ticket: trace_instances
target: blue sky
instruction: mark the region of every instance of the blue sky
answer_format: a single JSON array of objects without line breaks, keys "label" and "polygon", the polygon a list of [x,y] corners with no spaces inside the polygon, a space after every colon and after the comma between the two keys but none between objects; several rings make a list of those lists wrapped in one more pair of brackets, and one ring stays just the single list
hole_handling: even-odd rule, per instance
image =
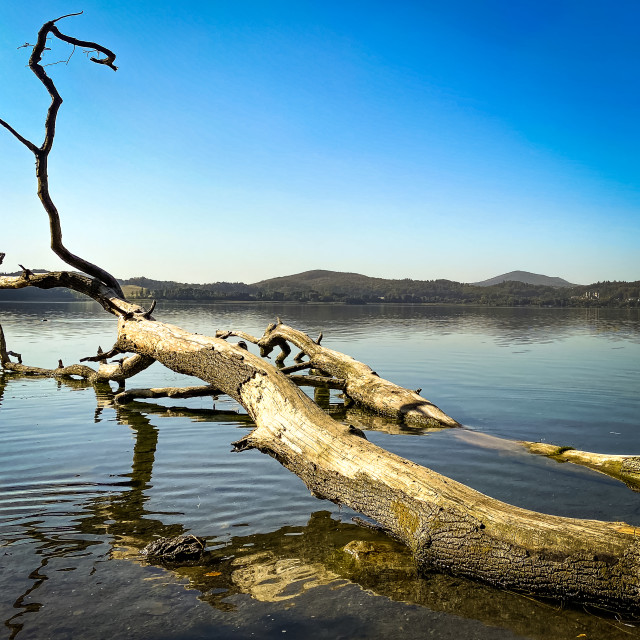
[{"label": "blue sky", "polygon": [[[251,281],[318,268],[358,272],[372,276],[473,282],[519,268],[579,282],[640,279],[640,3],[628,1],[462,0],[409,2],[272,0],[152,1],[36,0],[5,7],[0,25],[0,116],[40,145],[48,96],[26,66],[29,50],[17,46],[34,41],[42,22],[84,8],[84,14],[57,23],[63,33],[99,42],[117,53],[118,72],[88,62],[82,53],[48,69],[64,99],[50,163],[51,192],[62,216],[66,246],[121,277],[139,276],[195,282]],[[0,130],[0,250],[8,253],[2,268],[13,270],[18,262],[33,267],[62,268],[48,246],[48,222],[36,196],[32,155],[4,130]],[[54,44],[49,61],[67,59],[70,48]]]}]

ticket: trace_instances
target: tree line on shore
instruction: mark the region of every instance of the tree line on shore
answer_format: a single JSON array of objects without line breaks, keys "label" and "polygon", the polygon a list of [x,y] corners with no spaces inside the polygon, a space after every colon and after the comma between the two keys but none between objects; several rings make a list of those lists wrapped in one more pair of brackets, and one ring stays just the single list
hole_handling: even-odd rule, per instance
[{"label": "tree line on shore", "polygon": [[[495,306],[592,307],[640,308],[640,282],[608,281],[568,287],[556,287],[511,281],[489,286],[461,283],[443,279],[425,281],[408,279],[398,280],[368,277],[364,275],[324,271],[315,271],[267,280],[253,284],[238,282],[216,282],[204,284],[193,284],[136,277],[120,281],[128,298],[185,301],[285,301],[307,303],[383,304],[390,303],[429,304],[461,304]],[[0,300],[74,300],[76,295],[66,289],[43,291],[28,289],[0,292]]]}]

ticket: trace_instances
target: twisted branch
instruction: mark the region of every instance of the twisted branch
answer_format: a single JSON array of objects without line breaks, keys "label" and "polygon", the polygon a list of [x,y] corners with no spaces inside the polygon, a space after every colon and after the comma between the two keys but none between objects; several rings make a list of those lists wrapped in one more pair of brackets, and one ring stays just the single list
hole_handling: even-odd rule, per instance
[{"label": "twisted branch", "polygon": [[49,192],[48,175],[48,157],[54,143],[57,115],[63,101],[53,82],[45,71],[41,62],[43,53],[47,48],[47,39],[50,34],[65,42],[77,46],[88,47],[105,55],[102,59],[91,57],[90,61],[108,66],[115,71],[117,67],[113,64],[116,55],[108,49],[99,44],[74,38],[61,33],[55,25],[57,21],[70,16],[80,15],[81,12],[65,15],[45,23],[38,32],[38,37],[29,60],[29,67],[47,90],[52,99],[45,120],[45,135],[43,144],[39,147],[19,133],[4,120],[0,118],[0,124],[33,153],[36,159],[36,172],[39,199],[48,215],[50,224],[51,247],[55,254],[69,265],[93,277],[113,289],[120,298],[125,298],[122,289],[116,278],[100,267],[70,252],[64,245],[62,239],[62,232],[59,214]]}]

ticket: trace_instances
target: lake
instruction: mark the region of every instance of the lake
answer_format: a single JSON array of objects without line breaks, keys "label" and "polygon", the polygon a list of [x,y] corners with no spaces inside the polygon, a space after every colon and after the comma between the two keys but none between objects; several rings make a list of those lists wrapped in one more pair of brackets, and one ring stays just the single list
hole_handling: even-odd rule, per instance
[{"label": "lake", "polygon": [[[618,619],[598,610],[565,606],[439,574],[418,577],[405,548],[353,523],[354,512],[312,497],[302,482],[272,459],[256,451],[231,453],[231,444],[252,426],[232,400],[207,398],[138,402],[115,410],[109,393],[84,384],[0,374],[0,604],[6,637],[21,640],[51,638],[363,638],[640,638],[635,621]],[[323,345],[350,354],[393,382],[415,389],[472,430],[416,431],[382,420],[372,421],[366,436],[375,443],[511,504],[559,515],[621,521],[640,527],[640,495],[613,479],[581,467],[531,455],[506,440],[531,439],[603,453],[640,453],[640,319],[638,310],[482,308],[385,305],[175,304],[160,302],[154,317],[209,336],[219,329],[241,329],[258,336],[275,317],[314,336],[323,331]],[[72,363],[114,343],[116,321],[93,303],[16,303],[0,302],[0,317],[10,349],[22,353],[24,363],[46,367]],[[204,565],[169,569],[147,564],[139,551],[153,538],[185,533],[206,537],[212,560]],[[176,386],[199,383],[155,365],[129,382],[129,387]],[[386,548],[380,564],[355,563],[342,548],[352,540],[369,540]],[[321,401],[337,412],[340,400],[335,392]]]}]

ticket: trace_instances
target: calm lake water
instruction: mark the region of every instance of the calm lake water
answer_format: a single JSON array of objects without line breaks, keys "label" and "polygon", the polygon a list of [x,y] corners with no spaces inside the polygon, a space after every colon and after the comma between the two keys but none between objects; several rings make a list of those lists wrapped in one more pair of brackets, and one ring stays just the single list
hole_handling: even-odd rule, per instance
[{"label": "calm lake water", "polygon": [[[419,578],[405,549],[352,523],[353,512],[313,498],[298,478],[260,452],[230,453],[231,446],[251,425],[231,400],[221,398],[214,404],[229,413],[213,413],[211,398],[136,404],[114,410],[109,393],[86,386],[0,374],[0,610],[7,638],[302,638],[608,638],[640,637],[636,623],[492,589],[465,580],[436,574]],[[175,305],[160,303],[155,317],[200,333],[213,334],[216,329],[242,329],[258,336],[276,316],[314,336],[323,331],[323,344],[370,364],[381,376],[415,389],[473,430],[418,433],[384,421],[349,416],[376,429],[366,435],[372,441],[506,502],[554,514],[640,523],[640,496],[615,480],[580,467],[531,455],[494,438],[538,440],[604,453],[640,453],[640,321],[638,311],[579,309],[497,309],[444,307],[253,304]],[[21,352],[25,363],[47,367],[74,362],[114,343],[116,321],[91,303],[0,303],[0,317],[10,350]],[[155,537],[184,533],[206,537],[213,557],[207,565],[169,569],[148,565],[138,552]],[[381,566],[357,565],[341,550],[349,541],[362,539],[388,545]],[[136,387],[196,384],[155,364],[129,384]],[[335,411],[339,398],[327,399]]]}]

